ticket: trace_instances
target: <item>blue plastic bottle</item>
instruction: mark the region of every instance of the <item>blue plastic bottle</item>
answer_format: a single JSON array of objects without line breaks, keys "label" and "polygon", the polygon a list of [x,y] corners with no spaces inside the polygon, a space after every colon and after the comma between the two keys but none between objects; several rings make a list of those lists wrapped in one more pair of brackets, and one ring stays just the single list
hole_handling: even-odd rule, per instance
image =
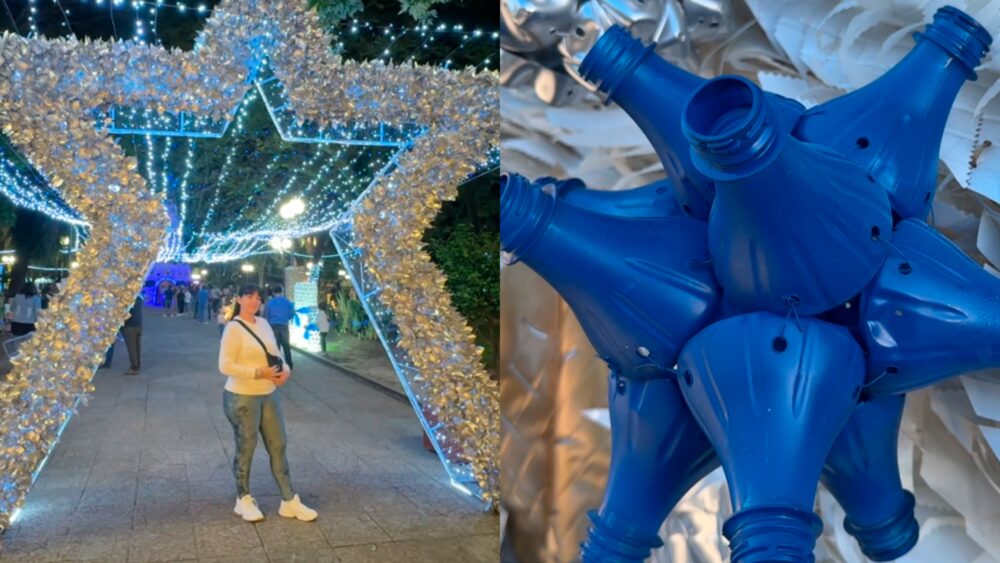
[{"label": "blue plastic bottle", "polygon": [[829,452],[822,474],[821,480],[846,512],[845,529],[855,537],[866,556],[873,561],[892,561],[909,552],[919,539],[919,528],[913,512],[915,503],[913,495],[901,487],[897,456],[898,433],[905,399],[905,395],[888,395],[863,401],[857,406]]},{"label": "blue plastic bottle", "polygon": [[923,32],[914,34],[918,44],[896,65],[879,78],[862,88],[809,109],[798,123],[794,134],[799,138],[831,147],[866,169],[888,193],[895,213],[902,218],[926,219],[930,208],[937,176],[941,140],[949,113],[960,89],[966,80],[976,80],[975,69],[988,50],[992,40],[990,34],[970,16],[955,8],[947,6],[936,11],[933,21]]},{"label": "blue plastic bottle", "polygon": [[928,386],[946,378],[966,372],[1000,367],[1000,280],[986,271],[954,244],[934,229],[919,221],[911,219],[899,222],[893,235],[893,245],[898,250],[891,253],[878,274],[861,296],[861,329],[868,351],[868,373],[870,381],[865,390],[872,395],[906,392]]},{"label": "blue plastic bottle", "polygon": [[641,563],[649,557],[651,549],[663,546],[658,534],[663,521],[682,496],[699,480],[720,464],[711,444],[691,414],[681,395],[673,374],[665,378],[637,381],[612,376],[609,388],[609,402],[612,436],[612,450],[608,481],[601,510],[588,513],[593,525],[581,547],[581,558],[584,563]]},{"label": "blue plastic bottle", "polygon": [[662,179],[643,186],[622,190],[606,190],[590,189],[581,180],[576,178],[561,180],[549,177],[537,178],[534,183],[545,189],[553,190],[559,194],[559,198],[566,203],[589,210],[596,213],[625,217],[660,217],[685,215],[678,205],[669,179]]},{"label": "blue plastic bottle", "polygon": [[789,132],[799,115],[797,106],[765,93],[751,81],[738,76],[721,76],[705,83],[688,99],[681,125],[690,142],[694,165],[716,183],[716,197],[709,221],[709,244],[716,276],[735,308],[785,313],[794,304],[800,314],[811,315],[831,309],[856,295],[872,278],[890,249],[884,238],[891,235],[892,221],[888,198],[858,166],[830,149],[793,138]]},{"label": "blue plastic bottle", "polygon": [[817,485],[826,456],[858,400],[864,376],[863,352],[845,329],[810,318],[800,319],[801,327],[782,316],[762,312],[734,317],[713,324],[691,339],[679,357],[680,387],[692,412],[716,449],[727,477],[734,514],[724,525],[723,534],[729,539],[733,563],[788,562],[812,562],[815,542],[823,525],[812,509]]},{"label": "blue plastic bottle", "polygon": [[[680,397],[671,368],[683,343],[717,315],[719,290],[707,262],[706,224],[683,216],[649,217],[652,207],[631,205],[603,207],[608,198],[573,182],[558,183],[547,178],[533,184],[517,174],[501,177],[501,244],[550,283],[569,303],[597,352],[610,365],[609,402],[612,431],[612,466],[601,511],[591,514],[593,525],[582,547],[582,557],[589,562],[641,562],[659,545],[658,528],[680,496],[717,463],[711,446]],[[654,189],[612,197],[620,202],[663,198]],[[596,208],[616,214],[597,213]]]},{"label": "blue plastic bottle", "polygon": [[[968,15],[951,6],[939,9],[926,31],[916,34],[918,45],[895,67],[865,87],[807,110],[795,130],[796,138],[833,148],[868,171],[889,194],[897,216],[925,218],[932,202],[941,141],[948,114],[965,79],[976,80],[975,70],[993,40],[987,31]],[[715,187],[692,164],[683,147],[680,125],[681,105],[705,80],[665,61],[622,28],[615,25],[601,37],[581,64],[581,74],[629,114],[653,145],[668,174],[677,179],[677,198],[693,217],[707,218]]]},{"label": "blue plastic bottle", "polygon": [[608,103],[615,102],[632,118],[652,144],[665,170],[674,183],[675,194],[680,205],[687,215],[700,219],[707,219],[714,192],[707,179],[692,166],[686,141],[680,127],[681,112],[686,98],[706,80],[665,61],[653,52],[655,45],[645,46],[621,26],[615,25],[603,34],[581,63],[580,72],[585,79],[597,85],[598,89],[606,94]]},{"label": "blue plastic bottle", "polygon": [[625,217],[597,213],[565,203],[554,190],[545,190],[517,175],[501,177],[501,246],[533,269],[560,293],[573,310],[596,350],[615,372],[631,378],[660,377],[674,366],[679,349],[693,334],[714,319],[717,312],[720,290],[711,271],[707,266],[706,223],[685,217]]}]

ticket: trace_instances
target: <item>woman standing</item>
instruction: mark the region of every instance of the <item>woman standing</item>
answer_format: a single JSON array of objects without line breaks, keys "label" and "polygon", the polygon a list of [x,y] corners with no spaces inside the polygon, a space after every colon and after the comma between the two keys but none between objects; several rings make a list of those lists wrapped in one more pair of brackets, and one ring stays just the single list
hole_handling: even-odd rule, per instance
[{"label": "woman standing", "polygon": [[41,308],[41,299],[34,283],[30,282],[25,282],[14,298],[12,306],[11,333],[16,336],[24,335],[34,331],[38,313]]},{"label": "woman standing", "polygon": [[[266,320],[255,316],[261,304],[260,289],[254,285],[245,285],[238,292],[232,321],[227,324],[223,332],[219,361],[219,370],[228,377],[225,387],[223,404],[226,416],[233,427],[236,443],[233,466],[238,496],[234,511],[246,521],[255,522],[265,518],[249,492],[250,470],[259,431],[270,459],[271,470],[283,498],[278,511],[279,515],[304,521],[316,520],[317,513],[303,504],[291,486],[286,455],[286,436],[280,402],[275,390],[286,383],[292,375],[281,363],[274,335]],[[269,355],[275,359],[269,366]]]}]

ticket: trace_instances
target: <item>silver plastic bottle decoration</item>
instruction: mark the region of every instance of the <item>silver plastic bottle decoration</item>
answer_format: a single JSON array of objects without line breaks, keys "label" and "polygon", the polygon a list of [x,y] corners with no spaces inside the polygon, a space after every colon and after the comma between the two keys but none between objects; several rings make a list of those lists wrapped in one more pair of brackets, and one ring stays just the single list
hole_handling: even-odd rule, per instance
[{"label": "silver plastic bottle decoration", "polygon": [[733,30],[731,0],[501,0],[501,46],[504,53],[501,59],[501,84],[510,87],[531,86],[540,100],[553,105],[563,105],[594,91],[593,86],[580,77],[577,70],[580,63],[602,34],[613,25],[622,25],[642,41],[657,43],[656,54],[691,70],[700,64],[691,42],[719,41]]}]

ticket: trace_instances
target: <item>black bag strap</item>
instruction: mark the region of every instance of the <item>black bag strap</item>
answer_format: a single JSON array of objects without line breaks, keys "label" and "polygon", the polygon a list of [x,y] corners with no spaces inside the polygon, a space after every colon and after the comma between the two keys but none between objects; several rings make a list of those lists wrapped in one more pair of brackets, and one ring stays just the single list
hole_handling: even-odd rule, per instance
[{"label": "black bag strap", "polygon": [[246,325],[243,321],[237,319],[233,319],[246,330],[258,342],[265,352],[266,357],[271,355],[263,342],[255,332]]}]

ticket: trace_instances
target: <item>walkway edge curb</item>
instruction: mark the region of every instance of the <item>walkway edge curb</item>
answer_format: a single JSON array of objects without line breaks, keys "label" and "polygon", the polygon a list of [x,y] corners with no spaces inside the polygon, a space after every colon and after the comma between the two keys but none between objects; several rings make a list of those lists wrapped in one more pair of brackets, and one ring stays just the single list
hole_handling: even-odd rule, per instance
[{"label": "walkway edge curb", "polygon": [[363,384],[375,389],[399,401],[409,404],[409,398],[402,392],[391,388],[370,378],[364,376],[335,362],[328,358],[300,348],[292,346],[294,350],[318,362],[332,367]]}]

